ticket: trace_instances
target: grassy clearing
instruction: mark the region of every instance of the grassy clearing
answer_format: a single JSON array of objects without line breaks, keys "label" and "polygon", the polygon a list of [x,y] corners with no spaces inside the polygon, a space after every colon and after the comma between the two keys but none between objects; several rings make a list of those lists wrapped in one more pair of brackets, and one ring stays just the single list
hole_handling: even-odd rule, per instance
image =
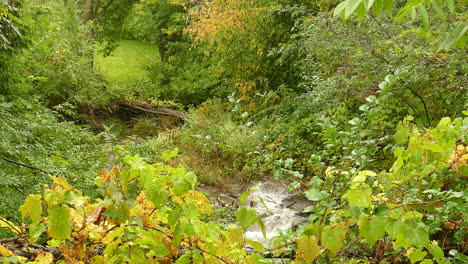
[{"label": "grassy clearing", "polygon": [[105,57],[101,54],[98,54],[95,59],[95,66],[97,71],[104,75],[105,80],[112,84],[123,85],[132,85],[138,82],[143,82],[148,80],[147,72],[145,71],[145,67],[159,60],[158,48],[147,42],[135,40],[123,40],[119,42],[119,46],[114,50],[110,56]]}]

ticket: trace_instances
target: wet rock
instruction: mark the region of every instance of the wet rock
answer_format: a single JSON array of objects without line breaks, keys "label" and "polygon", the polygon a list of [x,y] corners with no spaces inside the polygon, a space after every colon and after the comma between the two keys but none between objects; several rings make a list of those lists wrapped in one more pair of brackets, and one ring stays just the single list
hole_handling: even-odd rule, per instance
[{"label": "wet rock", "polygon": [[227,206],[235,207],[239,207],[239,202],[238,198],[225,194],[219,194],[217,197],[217,201],[219,202],[222,207],[229,207]]},{"label": "wet rock", "polygon": [[306,198],[302,193],[298,193],[293,195],[289,196],[282,201],[282,205],[283,204],[285,208],[288,208],[295,211],[299,213],[302,213],[307,206],[310,206],[314,204]]}]

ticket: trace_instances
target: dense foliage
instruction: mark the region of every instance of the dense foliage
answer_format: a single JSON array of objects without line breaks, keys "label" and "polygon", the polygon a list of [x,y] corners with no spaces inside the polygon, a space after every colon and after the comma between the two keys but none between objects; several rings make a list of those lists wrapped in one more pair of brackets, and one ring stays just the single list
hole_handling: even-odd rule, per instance
[{"label": "dense foliage", "polygon": [[[4,263],[374,263],[467,263],[468,102],[466,50],[467,15],[464,0],[319,0],[315,1],[269,0],[86,0],[82,1],[0,0],[0,260]],[[214,211],[207,196],[196,190],[201,185],[274,180],[286,182],[310,202],[303,213],[308,220],[291,230],[283,230],[268,245],[245,238],[244,233],[253,224],[265,233],[263,219],[245,203],[249,192],[240,195],[239,208]]]}]

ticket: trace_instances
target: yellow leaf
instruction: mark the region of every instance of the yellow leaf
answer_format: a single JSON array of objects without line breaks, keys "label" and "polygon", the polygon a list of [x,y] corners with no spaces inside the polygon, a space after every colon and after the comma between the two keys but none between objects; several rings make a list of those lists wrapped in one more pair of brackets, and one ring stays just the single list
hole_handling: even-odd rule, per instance
[{"label": "yellow leaf", "polygon": [[13,254],[10,250],[5,247],[1,245],[0,246],[0,255],[4,257],[8,257],[13,255]]},{"label": "yellow leaf", "polygon": [[302,236],[298,238],[297,243],[297,252],[295,260],[297,260],[306,263],[311,263],[315,260],[320,256],[320,248],[317,243],[316,237],[314,236]]},{"label": "yellow leaf", "polygon": [[53,262],[53,255],[51,253],[47,252],[40,252],[36,255],[35,262],[37,262],[39,264],[49,264]]},{"label": "yellow leaf", "polygon": [[352,180],[352,182],[359,183],[364,182],[368,176],[376,176],[376,173],[372,171],[366,170],[362,171],[360,171],[357,176],[355,176]]}]

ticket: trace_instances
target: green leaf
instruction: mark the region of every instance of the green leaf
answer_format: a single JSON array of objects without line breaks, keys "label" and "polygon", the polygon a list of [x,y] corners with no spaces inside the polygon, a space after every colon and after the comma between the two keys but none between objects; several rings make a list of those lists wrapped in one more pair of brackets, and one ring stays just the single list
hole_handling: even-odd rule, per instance
[{"label": "green leaf", "polygon": [[189,264],[191,261],[191,257],[186,255],[183,256],[178,259],[177,260],[175,263],[176,264]]},{"label": "green leaf", "polygon": [[164,206],[164,205],[167,201],[169,199],[170,195],[169,191],[165,189],[162,189],[165,187],[156,186],[158,185],[153,185],[146,189],[146,193],[147,199],[153,203],[156,208],[160,208]]},{"label": "green leaf", "polygon": [[354,190],[348,190],[342,198],[347,200],[351,209],[354,206],[362,207],[366,207],[369,208],[372,204],[371,193],[373,192],[369,189],[359,189]]},{"label": "green leaf", "polygon": [[189,219],[193,219],[197,218],[200,214],[198,210],[198,208],[195,204],[191,203],[186,203],[182,205],[182,209],[184,213],[185,216]]},{"label": "green leaf", "polygon": [[440,259],[444,258],[444,253],[442,249],[436,244],[438,243],[434,241],[434,242],[429,244],[425,246],[426,248],[435,258]]},{"label": "green leaf", "polygon": [[422,248],[418,248],[415,250],[409,255],[411,263],[414,263],[422,260],[427,254],[427,252],[423,251],[422,252]]},{"label": "green leaf", "polygon": [[394,6],[394,0],[383,0],[383,6],[385,7],[386,13],[387,11],[390,15],[392,13]]},{"label": "green leaf", "polygon": [[378,0],[373,4],[372,9],[372,10],[375,14],[377,18],[378,17],[379,18],[381,14],[383,6],[383,1],[379,0]]},{"label": "green leaf", "polygon": [[412,8],[409,8],[405,6],[406,7],[401,8],[397,14],[394,19],[395,22],[399,22],[400,21],[410,12]]},{"label": "green leaf", "polygon": [[177,222],[181,216],[181,209],[180,207],[176,207],[169,213],[168,220],[169,225],[174,226]]},{"label": "green leaf", "polygon": [[403,235],[405,239],[413,243],[413,245],[420,247],[422,246],[426,247],[430,245],[429,236],[428,232],[423,228],[419,226],[415,228],[412,227],[403,231]]},{"label": "green leaf", "polygon": [[363,1],[358,7],[356,10],[357,17],[360,22],[362,22],[367,13],[367,11],[365,7]]},{"label": "green leaf", "polygon": [[35,242],[39,238],[42,233],[46,231],[46,227],[43,223],[39,223],[37,224],[33,223],[29,225],[29,229],[30,239],[29,237],[30,242]]},{"label": "green leaf", "polygon": [[424,5],[425,4],[422,4],[418,6],[418,10],[421,18],[421,21],[423,25],[426,30],[429,28],[429,19],[427,11]]},{"label": "green leaf", "polygon": [[241,205],[245,203],[250,193],[250,191],[245,191],[245,193],[244,191],[240,197],[240,203]]},{"label": "green leaf", "polygon": [[411,129],[407,123],[408,122],[399,122],[397,126],[397,132],[395,133],[394,138],[397,143],[398,144],[402,144],[407,142],[409,137],[411,134]]},{"label": "green leaf", "polygon": [[344,1],[339,4],[338,4],[334,10],[334,14],[333,15],[334,17],[338,17],[338,16],[344,19],[345,17],[344,12],[345,14],[345,10],[347,3],[347,1]]},{"label": "green leaf", "polygon": [[341,248],[343,246],[344,240],[346,236],[347,231],[344,226],[344,223],[338,223],[333,229],[331,226],[327,226],[323,229],[322,236],[322,246],[327,249],[333,254],[336,254]]},{"label": "green leaf", "polygon": [[158,245],[156,246],[152,246],[150,249],[154,252],[156,256],[161,257],[167,256],[170,252],[170,250],[166,248],[166,246],[160,241],[157,242]]},{"label": "green leaf", "polygon": [[447,51],[451,48],[459,41],[463,38],[464,38],[466,33],[468,30],[468,23],[460,23],[460,25],[459,23],[453,32],[452,32],[440,46],[438,50],[439,51]]},{"label": "green leaf", "polygon": [[452,14],[455,12],[455,1],[453,0],[448,0],[445,2],[447,2],[449,9]]},{"label": "green leaf", "polygon": [[49,207],[47,211],[48,215],[49,226],[47,231],[50,237],[54,239],[60,240],[64,240],[70,237],[72,229],[71,226],[69,207],[62,205],[55,205]]},{"label": "green leaf", "polygon": [[182,224],[183,223],[179,222],[174,229],[173,238],[173,245],[177,247],[180,243],[182,240],[182,236],[183,232],[182,228]]},{"label": "green leaf", "polygon": [[441,19],[445,24],[446,22],[446,17],[445,13],[439,3],[438,0],[430,0],[433,7],[437,14]]},{"label": "green leaf", "polygon": [[373,5],[375,1],[376,0],[364,0],[363,2],[365,6],[367,12],[368,11],[369,11]]},{"label": "green leaf", "polygon": [[29,217],[33,223],[37,224],[41,221],[42,211],[42,197],[39,193],[34,195],[29,195],[24,202],[24,204],[20,207],[19,211],[21,212],[23,221],[26,217]]},{"label": "green leaf", "polygon": [[366,239],[366,240],[371,248],[380,238],[382,238],[385,234],[385,225],[382,219],[382,217],[378,216],[373,216],[371,220],[372,221],[369,221],[369,217],[366,215],[361,215],[358,220],[359,232],[360,236],[361,236]]},{"label": "green leaf", "polygon": [[261,231],[264,237],[265,239],[266,237],[266,230],[265,225],[262,219],[263,218],[258,217],[257,219],[257,223],[260,228]]},{"label": "green leaf", "polygon": [[399,22],[403,18],[409,13],[411,12],[412,19],[414,19],[416,10],[415,8],[422,4],[426,0],[409,0],[399,11],[395,17],[395,22]]},{"label": "green leaf", "polygon": [[257,251],[261,253],[265,252],[265,249],[263,245],[259,242],[248,239],[246,239],[246,242],[253,248]]},{"label": "green leaf", "polygon": [[352,14],[358,7],[361,4],[362,0],[347,0],[347,3],[345,11],[345,19],[348,19]]},{"label": "green leaf", "polygon": [[131,263],[139,264],[143,264],[147,263],[147,260],[144,252],[141,248],[137,247],[133,247],[130,253]]},{"label": "green leaf", "polygon": [[241,206],[238,210],[236,217],[236,221],[240,224],[242,229],[245,230],[252,225],[257,221],[257,217],[256,213],[254,209],[251,209],[247,210],[247,208],[243,206]]},{"label": "green leaf", "polygon": [[164,151],[161,155],[162,159],[163,157],[164,162],[166,162],[173,158],[177,156],[179,151],[178,152],[178,148],[174,148],[176,149],[168,150]]},{"label": "green leaf", "polygon": [[389,212],[390,210],[386,204],[382,205],[381,205],[376,208],[375,209],[374,211],[375,215],[379,216],[383,216]]},{"label": "green leaf", "polygon": [[319,201],[327,197],[328,195],[328,194],[324,192],[314,188],[312,188],[304,192],[305,196],[311,201]]},{"label": "green leaf", "polygon": [[176,195],[182,195],[186,193],[190,190],[192,186],[190,182],[188,182],[185,178],[181,177],[182,176],[177,174],[172,177],[172,181],[174,189]]},{"label": "green leaf", "polygon": [[123,223],[129,219],[130,214],[130,210],[128,204],[122,203],[117,206],[113,205],[111,207],[110,205],[108,210],[103,213],[105,215],[112,219],[114,223],[119,224]]},{"label": "green leaf", "polygon": [[459,170],[460,174],[466,177],[468,176],[468,166],[462,166],[464,167],[460,167]]}]

